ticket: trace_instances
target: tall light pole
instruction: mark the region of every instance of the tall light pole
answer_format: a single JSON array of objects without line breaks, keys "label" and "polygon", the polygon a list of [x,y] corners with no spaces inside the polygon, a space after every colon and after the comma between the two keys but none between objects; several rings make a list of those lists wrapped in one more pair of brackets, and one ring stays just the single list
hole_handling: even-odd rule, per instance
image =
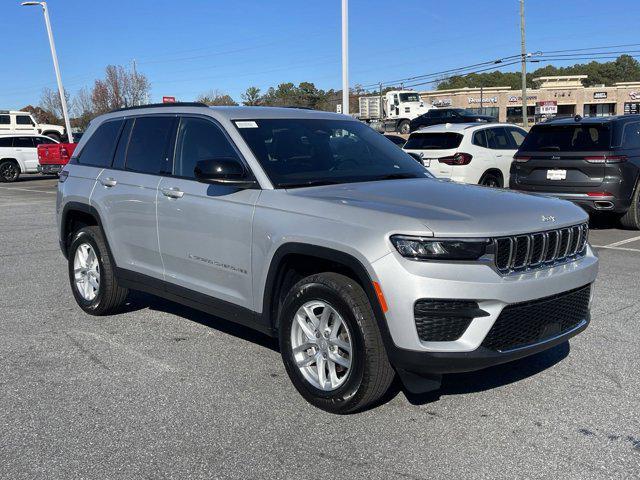
[{"label": "tall light pole", "polygon": [[349,115],[349,92],[348,69],[348,0],[342,0],[342,113]]},{"label": "tall light pole", "polygon": [[521,72],[522,80],[522,101],[523,127],[528,128],[527,101],[527,90],[526,67],[527,58],[525,40],[525,23],[524,4],[524,0],[520,0],[520,10],[521,32],[521,56],[522,74]]},{"label": "tall light pole", "polygon": [[73,138],[67,106],[57,56],[48,10],[46,2],[27,1],[20,4],[23,6],[35,6],[39,5],[42,7],[52,55],[59,93],[68,140],[69,142],[73,143]]}]

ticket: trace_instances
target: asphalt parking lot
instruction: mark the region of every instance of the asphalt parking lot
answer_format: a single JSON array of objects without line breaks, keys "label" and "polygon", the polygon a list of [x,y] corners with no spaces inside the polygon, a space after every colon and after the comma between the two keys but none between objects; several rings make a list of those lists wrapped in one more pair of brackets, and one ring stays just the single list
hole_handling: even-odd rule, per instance
[{"label": "asphalt parking lot", "polygon": [[287,377],[274,341],[238,326],[152,296],[133,293],[125,314],[100,318],[85,315],[75,304],[68,285],[65,261],[58,248],[54,219],[55,179],[26,176],[15,184],[0,184],[0,478],[92,478],[315,478],[319,477],[384,479],[405,478],[637,478],[640,474],[640,341],[640,298],[640,232],[621,231],[605,223],[594,224],[590,238],[602,258],[590,328],[569,343],[528,359],[476,373],[446,376],[440,394],[413,398],[396,387],[381,406],[353,416],[334,416],[311,407],[299,396]]}]

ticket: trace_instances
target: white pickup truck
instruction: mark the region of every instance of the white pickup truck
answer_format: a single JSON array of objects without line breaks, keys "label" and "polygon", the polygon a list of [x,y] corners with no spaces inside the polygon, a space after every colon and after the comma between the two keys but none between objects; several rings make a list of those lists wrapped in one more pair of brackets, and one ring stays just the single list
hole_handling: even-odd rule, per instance
[{"label": "white pickup truck", "polygon": [[13,134],[39,134],[44,135],[59,142],[65,135],[65,130],[62,126],[47,124],[38,124],[29,112],[19,111],[0,110],[0,135]]}]

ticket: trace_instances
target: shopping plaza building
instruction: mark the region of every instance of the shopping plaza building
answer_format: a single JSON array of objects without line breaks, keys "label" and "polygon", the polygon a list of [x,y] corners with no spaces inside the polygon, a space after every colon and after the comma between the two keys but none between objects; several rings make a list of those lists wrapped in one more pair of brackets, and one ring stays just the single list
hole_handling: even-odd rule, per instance
[{"label": "shopping plaza building", "polygon": [[[578,75],[574,76],[558,76],[542,77],[534,79],[537,88],[527,89],[527,111],[530,122],[538,121],[543,117],[536,113],[536,105],[543,105],[557,111],[557,116],[605,116],[640,113],[640,82],[620,82],[610,86],[601,85],[585,87],[583,83],[588,75]],[[497,117],[501,122],[522,123],[522,92],[508,87],[486,87],[428,91],[419,92],[423,100],[437,107],[460,107]]]}]

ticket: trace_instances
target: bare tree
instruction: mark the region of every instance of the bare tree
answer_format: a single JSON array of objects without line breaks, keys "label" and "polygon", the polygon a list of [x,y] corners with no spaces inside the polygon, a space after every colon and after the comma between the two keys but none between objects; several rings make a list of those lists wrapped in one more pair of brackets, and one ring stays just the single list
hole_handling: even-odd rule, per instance
[{"label": "bare tree", "polygon": [[150,83],[145,75],[137,72],[130,72],[124,66],[108,65],[105,70],[105,78],[96,80],[91,95],[93,105],[95,113],[100,114],[114,109],[139,105],[146,103],[150,88]]},{"label": "bare tree", "polygon": [[84,87],[79,90],[74,99],[72,105],[72,124],[84,131],[93,117],[95,116],[94,111],[94,107],[91,94],[88,89],[88,88]]},{"label": "bare tree", "polygon": [[[39,106],[41,109],[49,113],[53,119],[59,122],[63,120],[63,115],[59,93],[47,87],[42,90]],[[70,95],[65,90],[65,98],[68,104],[70,101]]]},{"label": "bare tree", "polygon": [[208,105],[225,106],[237,106],[238,104],[227,94],[217,89],[215,89],[203,94],[199,95],[196,100],[198,102],[204,103]]}]

